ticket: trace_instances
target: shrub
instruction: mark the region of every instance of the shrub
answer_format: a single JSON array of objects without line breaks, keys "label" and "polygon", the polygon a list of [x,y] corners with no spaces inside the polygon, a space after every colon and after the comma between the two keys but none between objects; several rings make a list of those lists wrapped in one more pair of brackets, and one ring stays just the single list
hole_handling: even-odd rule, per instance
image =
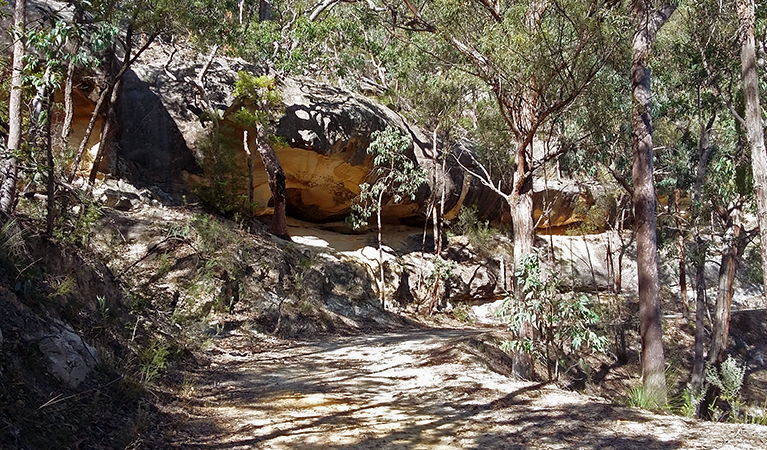
[{"label": "shrub", "polygon": [[522,259],[516,272],[516,279],[520,288],[521,298],[506,297],[501,313],[506,319],[511,330],[518,337],[504,345],[506,349],[531,355],[546,364],[549,381],[558,378],[560,365],[567,370],[573,360],[578,361],[581,353],[590,351],[601,352],[606,351],[608,341],[606,337],[595,330],[599,317],[587,296],[572,297],[559,293],[559,281],[555,273],[543,274],[538,252],[534,251]]}]

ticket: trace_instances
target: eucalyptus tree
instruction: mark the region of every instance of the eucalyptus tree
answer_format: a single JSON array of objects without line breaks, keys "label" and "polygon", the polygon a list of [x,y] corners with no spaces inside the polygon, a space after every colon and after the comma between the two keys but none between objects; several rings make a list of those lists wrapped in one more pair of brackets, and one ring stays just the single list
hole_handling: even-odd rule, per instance
[{"label": "eucalyptus tree", "polygon": [[13,212],[16,194],[16,186],[18,174],[17,154],[21,148],[23,93],[22,83],[24,64],[23,60],[26,54],[25,36],[26,16],[26,0],[17,0],[14,9],[14,23],[12,37],[14,44],[12,70],[12,76],[8,109],[9,121],[7,144],[0,165],[0,213],[9,215]]},{"label": "eucalyptus tree", "polygon": [[751,152],[752,172],[754,180],[754,193],[757,205],[757,216],[760,232],[764,297],[767,298],[767,154],[765,149],[763,120],[760,104],[759,78],[755,46],[755,34],[756,16],[754,0],[737,0],[737,11],[741,49],[740,55],[743,86],[743,94],[745,106],[745,115],[744,120]]},{"label": "eucalyptus tree", "polygon": [[[703,235],[711,230],[712,205],[717,201],[703,202],[704,195],[711,182],[710,165],[719,144],[728,145],[721,130],[732,122],[723,111],[723,104],[718,97],[717,76],[725,71],[729,59],[722,54],[723,43],[718,29],[722,23],[715,8],[705,0],[683,4],[676,13],[678,19],[667,25],[672,29],[658,38],[653,65],[661,70],[656,71],[656,137],[659,142],[656,156],[659,189],[676,203],[672,226],[677,234],[680,278],[680,291],[687,288],[681,280],[688,257],[694,268],[695,306],[695,334],[694,353],[690,391],[692,398],[700,397],[704,381],[705,314],[707,309],[706,294],[705,266],[709,250],[709,240]],[[679,197],[691,198],[691,203],[685,216],[678,201]],[[709,61],[715,53],[718,74],[711,74]],[[716,201],[717,195],[708,197]],[[686,252],[688,240],[690,251]]]},{"label": "eucalyptus tree", "polygon": [[[255,144],[268,176],[268,181],[274,205],[274,211],[269,228],[269,232],[285,240],[291,240],[287,230],[286,207],[286,176],[274,149],[268,140],[268,124],[282,108],[282,100],[273,78],[267,75],[256,77],[246,72],[240,72],[235,87],[234,96],[240,103],[240,108],[234,115],[235,122],[248,128],[255,129],[255,134],[252,140]],[[253,203],[253,171],[255,154],[250,153],[250,141],[246,129],[244,139],[245,149],[249,156],[248,163],[249,169],[248,192],[248,199]]]},{"label": "eucalyptus tree", "polygon": [[412,139],[393,127],[389,127],[382,131],[374,131],[371,136],[372,141],[367,150],[368,154],[373,155],[373,169],[370,175],[371,180],[360,185],[360,195],[352,206],[352,212],[347,221],[356,229],[365,226],[370,216],[375,214],[376,218],[379,259],[379,294],[382,307],[385,308],[385,288],[382,234],[382,208],[386,200],[390,198],[396,204],[408,198],[413,201],[420,186],[426,182],[426,172],[407,157],[407,152],[413,145]]},{"label": "eucalyptus tree", "polygon": [[31,154],[33,159],[35,150],[44,147],[46,155],[44,164],[35,161],[36,167],[45,166],[47,174],[47,225],[46,234],[51,237],[56,216],[55,211],[56,169],[51,132],[51,116],[54,99],[53,92],[60,88],[62,77],[66,77],[64,93],[64,105],[65,115],[61,133],[62,151],[67,154],[67,143],[73,120],[73,105],[72,96],[74,68],[91,68],[95,62],[93,55],[104,50],[116,33],[115,27],[81,23],[83,10],[76,8],[71,21],[52,14],[49,25],[29,31],[27,37],[28,45],[33,51],[26,68],[27,78],[35,88],[36,93],[32,103],[30,119],[30,144],[32,148]]},{"label": "eucalyptus tree", "polygon": [[483,1],[461,2],[447,0],[417,5],[409,0],[403,0],[391,21],[398,33],[405,38],[415,32],[425,33],[433,37],[431,46],[422,50],[480,79],[488,87],[488,94],[495,102],[513,139],[510,145],[516,167],[507,179],[510,192],[500,190],[486,172],[474,171],[486,185],[504,198],[510,208],[514,235],[515,262],[532,249],[534,233],[532,202],[533,140],[548,121],[564,113],[587,88],[615,49],[620,33],[621,12],[615,5],[619,2],[563,1],[558,0],[494,2]]},{"label": "eucalyptus tree", "polygon": [[636,226],[640,332],[642,345],[641,354],[643,387],[648,399],[661,408],[666,402],[665,360],[663,350],[660,308],[660,289],[658,276],[655,195],[653,176],[653,141],[651,87],[651,74],[648,63],[651,47],[657,34],[676,9],[677,3],[672,1],[662,2],[657,8],[653,0],[632,0],[632,11],[635,24],[635,31],[632,43],[633,51],[632,57],[631,82],[633,96],[632,127],[633,166],[632,170],[634,215]]}]

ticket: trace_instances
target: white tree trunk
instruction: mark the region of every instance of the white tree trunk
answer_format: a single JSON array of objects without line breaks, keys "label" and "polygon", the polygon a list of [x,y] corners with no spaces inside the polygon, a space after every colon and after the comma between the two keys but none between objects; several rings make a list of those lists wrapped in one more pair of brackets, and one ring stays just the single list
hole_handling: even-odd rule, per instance
[{"label": "white tree trunk", "polygon": [[18,171],[17,160],[15,155],[21,146],[22,108],[23,97],[22,84],[25,50],[26,52],[24,37],[25,28],[26,0],[17,0],[14,10],[14,44],[11,88],[8,108],[9,120],[8,137],[6,151],[2,163],[2,174],[0,186],[0,212],[11,215],[15,202],[16,186]]},{"label": "white tree trunk", "polygon": [[757,215],[760,232],[760,238],[763,274],[763,287],[764,291],[763,304],[767,304],[767,249],[767,153],[765,152],[764,133],[761,114],[759,92],[759,81],[756,62],[754,29],[755,25],[755,6],[753,0],[738,0],[737,7],[741,33],[741,59],[745,106],[745,118],[749,144],[751,148],[752,167],[754,182],[754,192],[757,204]]}]

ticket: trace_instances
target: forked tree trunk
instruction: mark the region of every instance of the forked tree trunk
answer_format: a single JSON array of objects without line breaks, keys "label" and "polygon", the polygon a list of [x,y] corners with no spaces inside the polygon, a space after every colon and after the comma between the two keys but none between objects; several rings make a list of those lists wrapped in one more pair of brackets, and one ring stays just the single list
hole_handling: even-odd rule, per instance
[{"label": "forked tree trunk", "polygon": [[734,280],[739,258],[745,247],[745,242],[742,221],[742,204],[738,199],[729,212],[726,246],[722,254],[719,276],[719,283],[716,303],[712,326],[712,339],[708,354],[708,362],[713,365],[718,365],[726,360],[728,343],[732,301],[734,290]]},{"label": "forked tree trunk", "polygon": [[268,176],[268,181],[273,201],[274,211],[268,231],[276,236],[286,240],[291,240],[287,230],[286,211],[286,177],[281,165],[273,148],[267,140],[265,127],[259,125],[255,136],[256,146],[260,155]]},{"label": "forked tree trunk", "polygon": [[737,7],[740,26],[742,79],[745,105],[745,119],[748,137],[748,142],[751,148],[752,171],[754,180],[754,193],[757,205],[757,217],[760,233],[760,246],[762,259],[763,279],[763,304],[767,305],[767,260],[767,155],[765,148],[759,94],[759,80],[756,63],[754,30],[755,26],[755,7],[754,0],[738,0]]},{"label": "forked tree trunk", "polygon": [[17,0],[14,10],[14,45],[11,83],[8,110],[9,118],[8,137],[6,149],[6,153],[3,157],[4,161],[0,161],[0,167],[2,171],[0,178],[0,212],[7,215],[11,214],[14,208],[16,193],[16,186],[18,171],[16,152],[20,149],[21,143],[22,114],[23,98],[22,83],[24,64],[24,58],[26,50],[24,38],[25,28],[26,0]]},{"label": "forked tree trunk", "polygon": [[657,255],[655,195],[653,176],[653,139],[651,97],[651,74],[647,63],[651,44],[660,28],[677,7],[669,2],[659,11],[653,11],[653,2],[648,0],[633,0],[633,10],[637,30],[634,35],[631,75],[633,101],[632,130],[634,205],[637,234],[637,256],[642,369],[643,387],[646,395],[658,408],[666,404],[665,360],[663,351]]}]

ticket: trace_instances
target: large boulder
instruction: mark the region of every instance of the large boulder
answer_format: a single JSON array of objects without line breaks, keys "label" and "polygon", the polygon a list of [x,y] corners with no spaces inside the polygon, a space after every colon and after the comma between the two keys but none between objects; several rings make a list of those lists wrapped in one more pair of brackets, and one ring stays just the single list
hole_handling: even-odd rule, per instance
[{"label": "large boulder", "polygon": [[[390,201],[384,206],[383,215],[385,222],[422,223],[429,209],[427,205],[436,186],[445,185],[445,219],[454,220],[464,206],[476,206],[478,219],[509,222],[508,207],[503,200],[460,166],[472,166],[472,143],[460,142],[453,145],[445,165],[435,162],[431,140],[395,112],[376,101],[342,88],[305,78],[278,78],[278,85],[284,104],[284,113],[274,123],[274,148],[286,174],[288,215],[312,222],[328,222],[346,218],[362,183],[369,179],[372,162],[366,151],[374,131],[394,127],[413,138],[414,145],[408,156],[429,172],[429,183],[420,188],[415,200],[396,204]],[[153,44],[125,76],[119,106],[121,129],[118,153],[103,167],[141,187],[147,187],[160,197],[167,193],[178,202],[196,188],[213,184],[209,171],[212,165],[206,158],[204,148],[214,127],[205,117],[203,96],[192,82],[208,63],[207,57],[182,49],[177,52],[162,43]],[[244,196],[251,178],[256,214],[270,214],[270,193],[266,174],[259,159],[254,157],[255,167],[250,178],[247,156],[242,139],[242,128],[227,119],[233,110],[239,108],[232,94],[238,71],[265,72],[241,60],[218,57],[211,61],[205,77],[205,91],[208,103],[223,118],[222,127],[229,127],[228,150],[233,153],[235,173],[224,174],[240,181],[226,188],[227,197]],[[580,223],[584,219],[580,207],[594,202],[589,188],[573,183],[550,182],[545,185],[535,182],[534,199],[536,214],[550,211],[551,225],[558,229]],[[73,141],[80,141],[98,95],[91,83],[81,83],[86,89],[77,96]],[[98,146],[96,132],[90,143],[90,153],[94,154]],[[542,219],[541,226],[548,227],[548,222]]]}]

